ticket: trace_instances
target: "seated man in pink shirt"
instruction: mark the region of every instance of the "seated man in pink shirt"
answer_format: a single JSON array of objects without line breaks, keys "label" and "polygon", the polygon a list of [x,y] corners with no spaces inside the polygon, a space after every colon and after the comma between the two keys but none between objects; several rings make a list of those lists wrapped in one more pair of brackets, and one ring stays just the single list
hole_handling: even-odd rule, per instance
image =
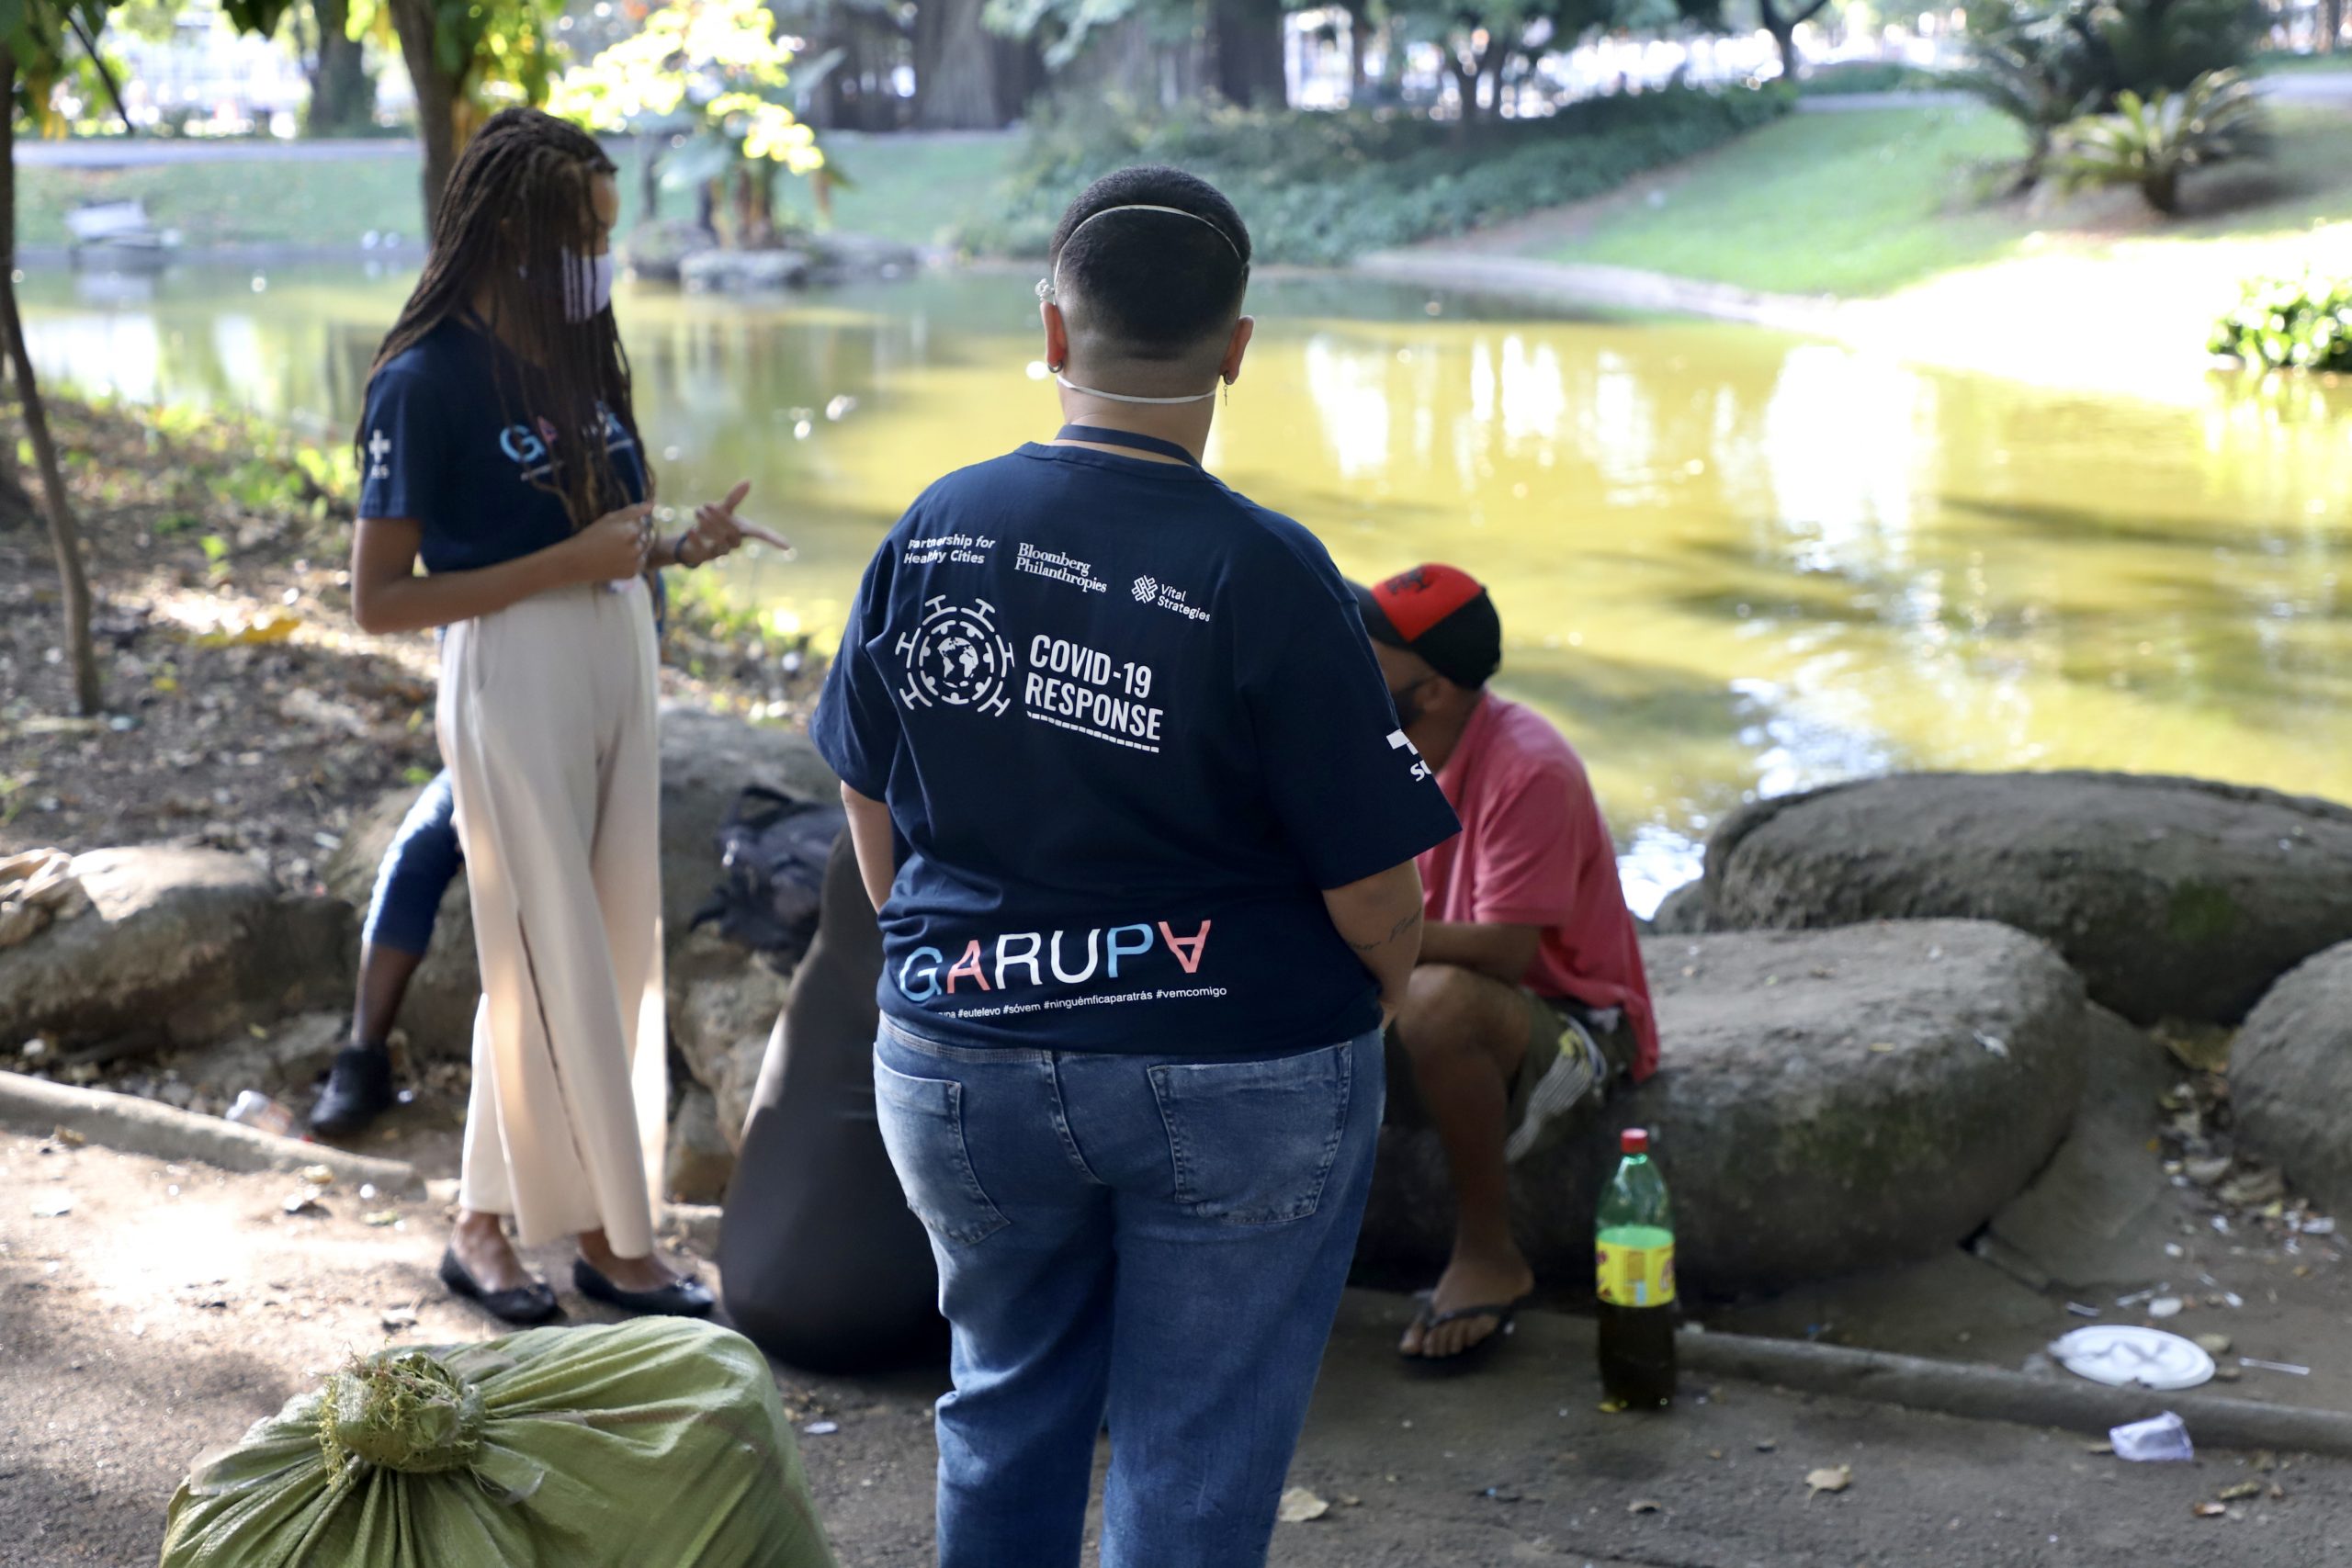
[{"label": "seated man in pink shirt", "polygon": [[1507,1172],[1550,1128],[1590,1116],[1619,1079],[1643,1080],[1655,1069],[1658,1045],[1634,922],[1623,901],[1611,835],[1578,756],[1557,728],[1535,711],[1486,691],[1502,659],[1499,617],[1485,588],[1458,568],[1428,564],[1357,592],[1363,617],[1396,705],[1402,735],[1433,771],[1464,830],[1419,857],[1427,922],[1419,965],[1388,1038],[1390,1122],[1435,1126],[1447,1155],[1458,1208],[1453,1258],[1399,1346],[1408,1358],[1453,1359],[1498,1337],[1533,1289],[1534,1278],[1510,1229]]}]

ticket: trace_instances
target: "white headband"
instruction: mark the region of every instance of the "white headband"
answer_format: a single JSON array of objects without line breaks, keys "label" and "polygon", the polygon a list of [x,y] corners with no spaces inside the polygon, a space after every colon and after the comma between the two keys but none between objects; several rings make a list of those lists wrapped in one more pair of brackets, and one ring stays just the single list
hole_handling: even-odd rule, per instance
[{"label": "white headband", "polygon": [[1151,204],[1127,204],[1104,208],[1091,214],[1074,227],[1056,256],[1052,276],[1040,282],[1036,290],[1041,300],[1057,296],[1059,266],[1069,246],[1085,227],[1102,218],[1115,213],[1129,211],[1157,212],[1182,216],[1207,226],[1226,243],[1246,272],[1248,265],[1233,238],[1218,224],[1198,213],[1178,208]]}]

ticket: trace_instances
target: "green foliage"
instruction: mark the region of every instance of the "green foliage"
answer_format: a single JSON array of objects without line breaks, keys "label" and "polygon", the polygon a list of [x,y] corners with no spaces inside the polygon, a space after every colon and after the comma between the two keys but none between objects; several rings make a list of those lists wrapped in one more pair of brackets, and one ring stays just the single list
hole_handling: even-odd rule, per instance
[{"label": "green foliage", "polygon": [[1834,96],[1946,90],[1952,83],[1947,73],[1891,62],[1860,61],[1816,65],[1797,88],[1804,97]]},{"label": "green foliage", "polygon": [[2260,101],[2249,81],[2233,70],[2202,74],[2182,92],[2158,90],[2148,99],[2127,88],[2112,113],[2084,117],[2058,132],[2053,166],[2067,187],[2134,184],[2156,210],[2169,214],[2177,210],[2179,180],[2188,171],[2256,152],[2265,143]]},{"label": "green foliage", "polygon": [[[564,8],[563,0],[428,0],[432,15],[435,63],[455,86],[456,142],[461,147],[484,120],[502,107],[546,103],[562,56],[553,36]],[[373,36],[390,50],[400,47],[390,0],[352,0],[350,37]],[[289,0],[222,0],[242,27],[237,6],[270,5],[281,15]]]},{"label": "green foliage", "polygon": [[1036,120],[1023,159],[1008,182],[1002,208],[958,235],[965,249],[996,254],[1042,255],[1063,209],[1092,179],[1119,167],[1152,163],[1180,165],[1221,186],[1243,212],[1262,261],[1324,265],[1603,193],[1645,170],[1701,152],[1785,111],[1790,99],[1777,91],[1741,90],[1722,94],[1681,88],[1588,100],[1546,119],[1493,122],[1475,136],[1426,119],[1361,113],[1261,112],[1213,107],[1152,125],[1114,105],[1095,103]]},{"label": "green foliage", "polygon": [[2218,322],[2209,345],[2211,351],[2260,367],[2352,373],[2352,276],[2331,278],[2311,273],[2299,278],[2260,278],[2246,284],[2240,303]]},{"label": "green foliage", "polygon": [[2157,93],[2184,91],[2202,74],[2245,67],[2267,30],[2267,16],[2259,0],[1984,0],[1968,7],[1969,67],[1955,81],[2028,131],[2030,149],[2023,171],[2025,184],[2040,178],[2058,130],[2083,117],[2115,110],[2127,91],[2145,99]]},{"label": "green foliage", "polygon": [[758,0],[676,0],[649,15],[641,30],[565,73],[556,85],[548,108],[594,130],[685,133],[694,140],[671,156],[697,167],[715,152],[719,163],[701,175],[715,178],[736,161],[775,163],[803,175],[824,165],[812,131],[794,115],[788,70],[794,52],[776,39],[775,19]]}]

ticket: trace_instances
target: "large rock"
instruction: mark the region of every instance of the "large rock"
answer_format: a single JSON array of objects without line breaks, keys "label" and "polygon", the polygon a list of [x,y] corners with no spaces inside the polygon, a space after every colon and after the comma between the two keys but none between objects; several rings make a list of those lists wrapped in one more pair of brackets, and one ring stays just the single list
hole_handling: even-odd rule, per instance
[{"label": "large rock", "polygon": [[[2081,981],[2043,942],[1988,922],[1934,921],[1862,926],[1830,931],[1653,937],[1642,944],[1660,1010],[1661,1072],[1607,1108],[1601,1129],[1540,1147],[1512,1172],[1514,1226],[1543,1281],[1570,1287],[1590,1280],[1592,1213],[1623,1127],[1650,1127],[1676,1208],[1679,1275],[1692,1293],[1726,1297],[1930,1256],[1966,1238],[2029,1182],[2064,1136],[2082,1089],[2086,1014]],[[1428,1277],[1445,1260],[1454,1212],[1442,1150],[1430,1131],[1386,1133],[1362,1254],[1374,1272]]]},{"label": "large rock", "polygon": [[242,857],[198,848],[138,847],[98,851],[76,857],[72,867],[89,900],[89,908],[0,953],[0,1040],[11,1044],[39,1033],[95,1058],[149,1049],[193,1047],[294,1012],[346,1003],[352,971],[350,915],[334,900],[286,897],[267,874]]},{"label": "large rock", "polygon": [[1705,878],[1712,929],[1829,927],[1866,920],[1951,917],[1996,920],[2047,938],[2086,977],[2093,998],[2140,1024],[2170,1018],[2230,1023],[2243,1017],[2278,976],[2310,954],[2352,937],[2352,808],[2272,792],[2180,778],[2084,773],[2033,774],[1919,774],[1868,781],[1752,805],[1730,818],[1710,844]]},{"label": "large rock", "polygon": [[716,1125],[729,1150],[739,1148],[772,1031],[790,992],[788,980],[735,943],[707,929],[694,933],[680,949],[668,972],[672,1043],[695,1081],[713,1094]]},{"label": "large rock", "polygon": [[[662,773],[661,852],[666,955],[673,965],[683,960],[691,916],[709,895],[718,879],[717,832],[743,788],[757,783],[805,796],[830,797],[838,784],[804,735],[780,727],[760,726],[698,709],[665,706],[662,718]],[[480,985],[469,906],[461,876],[445,900],[431,949],[412,983],[401,1017],[414,1055],[461,1060],[468,1055]],[[380,860],[417,792],[404,789],[388,795],[356,819],[325,874],[330,891],[364,912]],[[727,943],[734,972],[748,985],[781,996],[752,953]],[[706,985],[718,980],[716,962],[695,953],[693,971]],[[763,1040],[776,1009],[771,1006],[757,1032]],[[673,1016],[680,989],[673,983]]]},{"label": "large rock", "polygon": [[2092,1007],[2086,1030],[2086,1087],[2072,1130],[2057,1153],[2027,1190],[1993,1217],[1978,1249],[2015,1277],[2087,1292],[2110,1285],[2143,1284],[2165,1273],[2165,1245],[2175,1240],[2170,1184],[2154,1147],[2163,1115],[2158,1100],[2184,1074],[2164,1045],[2107,1010]]},{"label": "large rock", "polygon": [[2228,1075],[2240,1137],[2246,1145],[2280,1166],[2291,1188],[2333,1211],[2352,1211],[2352,1136],[2346,1128],[2346,1106],[2352,1106],[2352,943],[2345,943],[2312,958],[2282,979],[2253,1011],[2233,1043]]}]

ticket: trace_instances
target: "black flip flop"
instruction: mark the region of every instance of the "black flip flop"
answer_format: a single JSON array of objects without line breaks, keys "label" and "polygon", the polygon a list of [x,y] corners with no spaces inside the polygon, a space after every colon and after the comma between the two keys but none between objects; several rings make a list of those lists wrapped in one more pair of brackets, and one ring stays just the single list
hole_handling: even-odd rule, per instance
[{"label": "black flip flop", "polygon": [[476,1302],[493,1316],[511,1324],[526,1326],[547,1322],[561,1311],[553,1289],[537,1280],[525,1286],[494,1292],[486,1290],[450,1248],[446,1250],[439,1268],[439,1279],[453,1294]]},{"label": "black flip flop", "polygon": [[1419,1303],[1413,1322],[1426,1336],[1430,1330],[1449,1324],[1480,1318],[1494,1318],[1498,1323],[1494,1332],[1465,1349],[1448,1357],[1431,1357],[1398,1348],[1399,1359],[1419,1371],[1436,1375],[1450,1375],[1469,1371],[1486,1361],[1498,1346],[1513,1333],[1517,1311],[1532,1304],[1536,1297],[1532,1291],[1507,1303],[1479,1304],[1433,1314],[1433,1292],[1422,1292],[1415,1296]]}]

